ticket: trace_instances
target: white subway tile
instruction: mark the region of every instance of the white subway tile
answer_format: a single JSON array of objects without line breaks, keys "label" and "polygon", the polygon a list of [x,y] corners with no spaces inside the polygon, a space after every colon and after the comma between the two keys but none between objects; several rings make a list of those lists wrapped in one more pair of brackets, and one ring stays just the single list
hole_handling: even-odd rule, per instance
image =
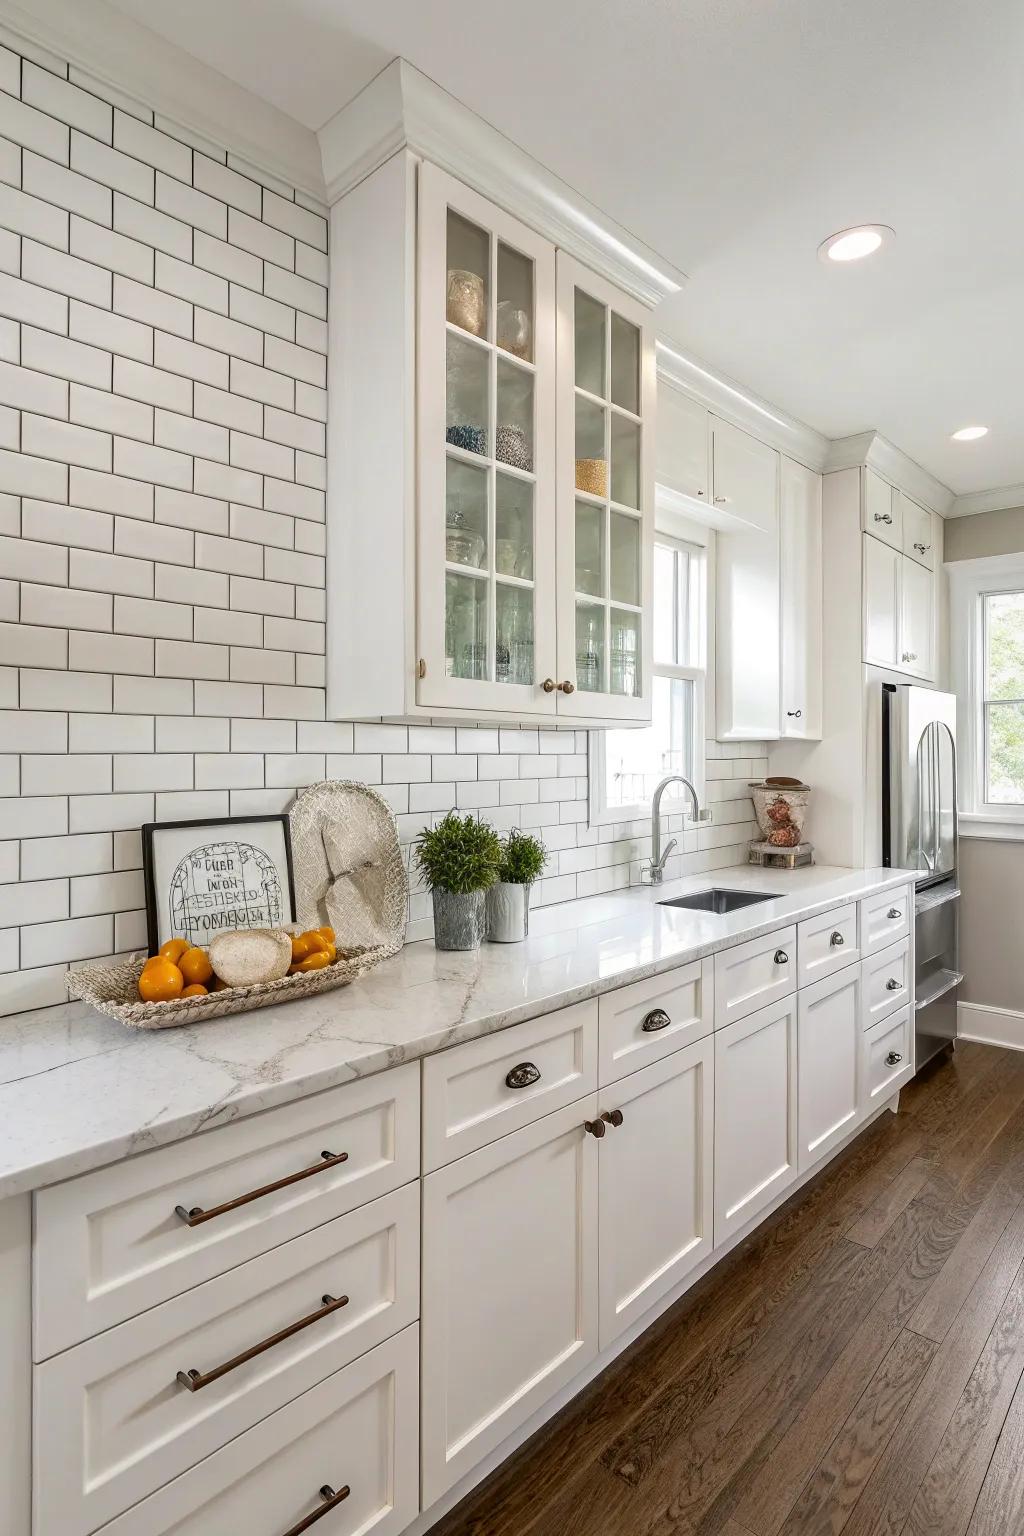
[{"label": "white subway tile", "polygon": [[156,717],[156,751],[163,753],[192,753],[228,751],[230,737],[228,719],[183,717],[171,715]]},{"label": "white subway tile", "polygon": [[[186,529],[118,518],[115,525],[114,550],[117,554],[145,560],[166,561],[173,564],[191,567],[194,559],[194,534]],[[183,577],[183,582],[188,582],[191,577]]]},{"label": "white subway tile", "polygon": [[111,468],[111,434],[47,417],[22,412],[22,448],[25,453],[66,463],[109,472]]},{"label": "white subway tile", "polygon": [[314,655],[310,653],[298,653],[295,657],[295,680],[297,685],[305,687],[326,688],[326,661],[324,655]]},{"label": "white subway tile", "polygon": [[[228,208],[228,239],[231,245],[290,270],[294,270],[294,240],[291,236],[250,217],[238,209]],[[4,131],[0,119],[0,132]]]},{"label": "white subway tile", "polygon": [[[228,524],[228,507],[224,501],[169,487],[157,487],[155,504],[156,521],[194,530],[199,534],[227,532]],[[204,564],[199,558],[200,544],[197,537],[196,552],[196,564]]]},{"label": "white subway tile", "polygon": [[154,199],[154,170],[139,161],[74,129],[71,134],[70,163],[72,169],[109,187],[120,191],[139,201],[152,204]]},{"label": "white subway tile", "polygon": [[280,268],[268,262],[264,272],[264,292],[269,298],[322,320],[327,318],[327,291],[325,286]]},{"label": "white subway tile", "polygon": [[198,753],[195,759],[195,783],[197,789],[263,788],[264,784],[264,759],[262,754],[233,751],[222,753]]},{"label": "white subway tile", "polygon": [[27,754],[22,758],[24,781],[30,793],[42,795],[60,795],[77,793],[100,794],[109,792],[111,788],[111,757],[105,754],[77,754],[71,755],[49,754]]},{"label": "white subway tile", "polygon": [[268,335],[266,339],[264,361],[267,368],[322,389],[326,387],[326,358],[321,354],[296,345],[275,335]]},{"label": "white subway tile", "polygon": [[241,682],[252,682],[284,684],[295,684],[295,654],[278,651],[235,647],[231,649],[230,664],[230,677]]},{"label": "white subway tile", "polygon": [[305,278],[326,288],[329,283],[329,265],[326,251],[316,250],[300,241],[296,242],[296,273]]},{"label": "white subway tile", "polygon": [[203,569],[241,576],[260,578],[263,572],[263,549],[261,545],[232,538],[222,538],[212,534],[200,533],[196,539],[196,566]]},{"label": "white subway tile", "polygon": [[15,97],[20,97],[21,61],[21,56],[16,52],[6,47],[0,47],[0,89]]},{"label": "white subway tile", "polygon": [[31,106],[0,93],[0,134],[29,149],[66,165],[69,158],[69,142],[70,132],[68,126]]},{"label": "white subway tile", "polygon": [[188,261],[192,254],[192,230],[188,225],[155,208],[131,198],[120,192],[113,192],[113,230],[134,240]]},{"label": "white subway tile", "polygon": [[115,831],[112,835],[114,854],[113,868],[117,870],[128,869],[138,869],[142,867],[142,850],[140,829],[125,831]]},{"label": "white subway tile", "polygon": [[456,731],[456,750],[460,753],[472,753],[497,754],[499,750],[499,739],[498,730],[490,728],[458,727]]},{"label": "white subway tile", "polygon": [[290,342],[295,340],[296,316],[295,309],[241,285],[232,285],[229,300],[229,313],[232,318],[259,330]]},{"label": "white subway tile", "polygon": [[325,622],[326,616],[326,595],[323,589],[306,588],[300,587],[295,590],[295,617],[308,621],[319,622]]},{"label": "white subway tile", "polygon": [[72,254],[143,282],[152,282],[154,269],[154,253],[151,247],[123,234],[72,215],[70,222],[70,250]]},{"label": "white subway tile", "polygon": [[[433,765],[432,777],[436,780],[458,782],[485,777],[477,772],[479,759],[473,755],[457,754],[435,754],[432,759]],[[515,774],[515,763],[506,761],[504,765],[504,775],[512,778]]]},{"label": "white subway tile", "polygon": [[322,354],[325,359],[328,351],[328,329],[326,321],[318,319],[299,311],[296,318],[296,329],[295,340],[298,347]]},{"label": "white subway tile", "polygon": [[509,760],[499,755],[481,754],[477,756],[477,776],[482,780],[499,780],[507,775],[509,768]]},{"label": "white subway tile", "polygon": [[230,363],[230,388],[232,393],[243,396],[289,411],[295,407],[296,399],[295,383],[290,377],[233,357]]},{"label": "white subway tile", "polygon": [[354,748],[356,753],[405,753],[408,749],[408,728],[404,726],[385,724],[357,723],[354,728]]},{"label": "white subway tile", "polygon": [[249,471],[202,459],[195,459],[195,491],[199,493],[232,502],[239,502],[258,507],[262,505],[263,495],[263,484],[262,477]]},{"label": "white subway tile", "polygon": [[299,414],[324,423],[327,419],[327,394],[326,389],[298,381],[295,386],[295,411]]},{"label": "white subway tile", "polygon": [[65,979],[67,966],[61,964],[52,966],[20,970],[10,975],[0,977],[0,1015],[14,1014],[46,1007],[66,1001]]},{"label": "white subway tile", "polygon": [[229,434],[225,428],[187,416],[158,409],[156,413],[154,439],[156,443],[190,455],[198,455],[209,459],[227,461],[229,453]]},{"label": "white subway tile", "polygon": [[[295,525],[292,519],[256,508],[232,504],[230,508],[230,530],[233,539],[268,545],[278,548],[291,548],[294,542]],[[257,574],[263,574],[261,566]]]},{"label": "white subway tile", "polygon": [[15,754],[3,752],[0,756],[0,793],[6,796],[19,794],[21,788],[20,769],[21,759]]},{"label": "white subway tile", "polygon": [[230,580],[230,604],[232,608],[291,618],[294,612],[294,590],[291,586],[276,582],[231,575]]},{"label": "white subway tile", "polygon": [[155,202],[157,208],[188,225],[201,229],[221,240],[227,237],[227,208],[223,202],[157,170]]},{"label": "white subway tile", "polygon": [[145,325],[191,339],[193,326],[193,310],[191,304],[150,285],[119,274],[113,278],[113,309],[118,313]]},{"label": "white subway tile", "polygon": [[0,707],[7,708],[17,708],[19,703],[18,692],[18,670],[13,667],[0,667]]},{"label": "white subway tile", "polygon": [[327,224],[325,219],[302,209],[292,202],[287,201],[271,192],[265,192],[263,202],[263,222],[286,232],[295,238],[320,251],[327,251]]},{"label": "white subway tile", "polygon": [[5,184],[0,184],[0,225],[19,235],[29,237],[62,251],[67,251],[69,244],[69,216],[67,212]]},{"label": "white subway tile", "polygon": [[159,485],[191,491],[193,482],[193,462],[191,456],[126,438],[114,438],[114,473]]},{"label": "white subway tile", "polygon": [[21,591],[20,622],[39,625],[62,626],[110,632],[112,625],[112,598],[107,594],[76,590],[58,586],[36,586],[23,581]]},{"label": "white subway tile", "polygon": [[154,805],[152,793],[117,793],[98,796],[84,795],[72,795],[69,800],[69,827],[72,832],[114,831],[137,828],[143,823],[154,820]]},{"label": "white subway tile", "polygon": [[216,198],[258,219],[262,209],[262,195],[260,187],[248,178],[199,153],[194,156],[193,180],[196,187]]},{"label": "white subway tile", "polygon": [[232,244],[228,244],[200,231],[195,231],[193,261],[196,266],[228,280],[262,291],[263,271],[263,261]]},{"label": "white subway tile", "polygon": [[191,640],[193,629],[193,612],[191,604],[154,601],[146,598],[119,596],[115,600],[113,628],[116,632],[129,635]]},{"label": "white subway tile", "polygon": [[264,407],[257,401],[206,386],[197,382],[195,386],[194,412],[195,416],[227,427],[257,434],[261,431]]},{"label": "white subway tile", "polygon": [[322,491],[326,491],[326,477],[327,465],[324,457],[298,452],[296,456],[295,477],[298,482],[306,486]]},{"label": "white subway tile", "polygon": [[267,575],[275,579],[304,586],[323,587],[325,583],[324,558],[317,556],[307,555],[296,551],[278,550],[272,554],[268,554],[265,562]]},{"label": "white subway tile", "polygon": [[296,723],[292,721],[233,719],[231,723],[231,753],[294,753],[296,749]]},{"label": "white subway tile", "polygon": [[[323,625],[296,620],[268,616],[264,622],[264,646],[274,650],[307,652],[313,654],[323,654],[325,643],[325,634]],[[440,731],[439,736],[446,738],[450,735],[454,746],[454,733]],[[435,750],[421,745],[418,750]]]},{"label": "white subway tile", "polygon": [[143,675],[153,675],[153,640],[120,635],[82,632],[71,630],[69,638],[69,666],[76,670]]},{"label": "white subway tile", "polygon": [[68,77],[72,82],[116,107],[146,123],[151,123],[153,115],[151,108],[145,106],[130,95],[93,76],[87,71],[71,64],[68,71]]},{"label": "white subway tile", "polygon": [[[457,786],[453,782],[421,783],[409,785],[408,809],[410,813],[429,811],[445,811],[454,807],[457,802]],[[497,787],[494,786],[494,803],[497,803]],[[485,789],[489,786],[475,785],[478,790]],[[478,803],[492,803],[487,800]]]},{"label": "white subway tile", "polygon": [[37,285],[99,307],[109,309],[111,303],[112,274],[104,268],[26,238],[23,243],[22,269]]},{"label": "white subway tile", "polygon": [[207,138],[187,128],[173,119],[155,112],[154,119],[154,127],[164,133],[210,158],[225,160],[227,152]]},{"label": "white subway tile", "polygon": [[324,425],[271,406],[266,406],[264,410],[263,434],[268,439],[300,450],[323,455],[326,450]]},{"label": "white subway tile", "polygon": [[[145,892],[141,870],[84,875],[71,879],[71,916],[76,917],[127,912],[145,905]],[[122,941],[117,939],[118,948]]]},{"label": "white subway tile", "polygon": [[153,441],[153,407],[109,392],[76,384],[71,386],[69,415],[72,422],[106,433],[134,437],[142,441]]},{"label": "white subway tile", "polygon": [[154,500],[153,487],[142,482],[80,468],[72,468],[70,474],[70,501],[75,505],[143,520],[152,520]]},{"label": "white subway tile", "polygon": [[156,795],[156,819],[160,821],[226,817],[230,812],[229,794],[225,791],[195,791],[191,792],[161,792]]},{"label": "white subway tile", "polygon": [[295,549],[304,553],[314,554],[323,557],[326,553],[326,528],[324,524],[298,519],[295,523]]},{"label": "white subway tile", "polygon": [[229,652],[226,647],[207,644],[160,639],[156,641],[156,675],[211,680],[226,680],[229,675]]},{"label": "white subway tile", "polygon": [[157,252],[155,263],[155,284],[158,289],[182,299],[195,306],[226,315],[228,308],[228,284],[227,280],[190,263],[178,259],[163,252]]},{"label": "white subway tile", "polygon": [[431,778],[431,759],[429,754],[397,753],[385,753],[382,758],[382,782],[389,783],[429,782]]},{"label": "white subway tile", "polygon": [[65,796],[48,797],[20,796],[0,799],[0,838],[28,838],[65,834],[68,829],[68,800]]},{"label": "white subway tile", "polygon": [[281,512],[293,516],[323,522],[325,518],[325,497],[322,491],[267,477],[264,484],[264,504],[267,509]]},{"label": "white subway tile", "polygon": [[304,754],[286,755],[268,754],[266,758],[266,787],[301,787],[322,780],[325,774],[325,758],[323,754]]},{"label": "white subway tile", "polygon": [[[146,364],[151,364],[153,355],[153,333],[151,328],[113,313],[108,309],[90,306],[72,299],[69,310],[69,334],[71,338],[100,349]],[[117,378],[115,356],[114,387]]]},{"label": "white subway tile", "polygon": [[113,707],[117,713],[151,715],[157,712],[166,715],[176,714],[190,716],[194,709],[193,685],[191,681],[148,677],[118,676],[113,679]]},{"label": "white subway tile", "polygon": [[[77,341],[23,324],[21,361],[26,366],[57,375],[68,380],[107,390],[111,387],[111,353]],[[6,280],[0,277],[0,283]]]},{"label": "white subway tile", "polygon": [[235,170],[286,198],[294,197],[294,190],[279,178],[250,162],[241,156],[229,151],[227,158],[228,165]]},{"label": "white subway tile", "polygon": [[0,314],[24,324],[36,325],[46,330],[67,333],[68,298],[5,272],[0,272]]},{"label": "white subway tile", "polygon": [[11,579],[43,582],[67,585],[68,556],[66,550],[48,543],[36,543],[26,538],[8,537],[0,537],[0,576]]},{"label": "white subway tile", "polygon": [[[229,599],[228,577],[222,574],[196,569],[189,572],[188,578],[190,599],[196,604],[208,607],[227,608]],[[182,572],[179,567],[158,563],[155,567],[155,597],[166,600],[177,600],[180,594]]]},{"label": "white subway tile", "polygon": [[23,155],[22,186],[26,192],[100,225],[111,226],[113,194],[109,188],[26,149]]},{"label": "white subway tile", "polygon": [[263,334],[251,326],[217,313],[197,308],[195,315],[195,340],[203,345],[262,365],[263,355]]},{"label": "white subway tile", "polygon": [[70,748],[71,752],[152,752],[154,744],[154,729],[152,716],[124,714],[73,714],[69,716]]},{"label": "white subway tile", "polygon": [[131,596],[150,597],[153,592],[153,567],[149,562],[96,551],[72,549],[70,553],[70,584],[76,587]]},{"label": "white subway tile", "polygon": [[232,431],[230,447],[231,464],[248,471],[291,479],[294,474],[295,455],[293,450],[286,446],[267,441],[262,438]]},{"label": "white subway tile", "polygon": [[44,966],[54,963],[99,957],[112,951],[113,921],[111,916],[94,916],[28,926],[21,929],[21,964],[27,969]]},{"label": "white subway tile", "polygon": [[230,810],[232,815],[258,815],[279,814],[287,811],[295,798],[295,792],[290,788],[278,788],[274,789],[230,790]]},{"label": "white subway tile", "polygon": [[193,757],[191,753],[171,754],[146,754],[130,753],[115,755],[113,761],[113,786],[116,793],[132,793],[144,791],[193,789]]},{"label": "white subway tile", "polygon": [[227,388],[229,379],[229,360],[225,355],[180,337],[157,331],[155,335],[154,358],[156,365],[173,373],[185,376],[218,388]]},{"label": "white subway tile", "polygon": [[17,624],[0,623],[0,665],[34,668],[67,668],[68,647],[66,630]]},{"label": "white subway tile", "polygon": [[198,680],[195,684],[195,714],[200,715],[261,717],[263,713],[263,690],[261,685],[234,683],[221,683]]},{"label": "white subway tile", "polygon": [[353,725],[343,722],[316,723],[300,722],[297,727],[297,746],[299,751],[321,751],[333,754],[351,752],[353,747]]},{"label": "white subway tile", "polygon": [[93,95],[57,77],[26,59],[22,71],[22,99],[43,112],[108,143],[112,142],[113,113],[110,106]]},{"label": "white subway tile", "polygon": [[34,669],[26,667],[21,674],[21,691],[20,700],[22,709],[33,709],[109,711],[111,707],[112,678],[59,670]]},{"label": "white subway tile", "polygon": [[322,689],[315,688],[266,685],[264,689],[264,708],[267,715],[273,717],[290,717],[296,719],[322,720],[325,715],[325,696]]},{"label": "white subway tile", "polygon": [[17,753],[34,752],[38,753],[51,752],[65,753],[68,749],[68,729],[67,716],[62,712],[22,710],[0,710],[0,738],[6,751]]},{"label": "white subway tile", "polygon": [[21,498],[0,493],[0,533],[9,536],[16,536],[21,530]]},{"label": "white subway tile", "polygon": [[113,141],[115,147],[140,160],[184,181],[191,181],[192,151],[172,138],[142,123],[120,111],[115,111]]},{"label": "white subway tile", "polygon": [[21,843],[21,865],[23,878],[27,880],[44,880],[56,877],[100,873],[110,870],[112,857],[112,840],[108,832],[58,837],[28,838]]}]

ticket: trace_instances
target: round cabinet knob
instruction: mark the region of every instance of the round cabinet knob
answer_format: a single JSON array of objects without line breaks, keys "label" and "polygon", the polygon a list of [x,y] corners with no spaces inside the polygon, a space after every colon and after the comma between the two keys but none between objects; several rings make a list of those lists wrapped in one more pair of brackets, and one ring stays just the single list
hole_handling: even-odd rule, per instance
[{"label": "round cabinet knob", "polygon": [[889,514],[879,514],[875,513],[873,519],[877,522],[883,523],[891,525],[892,523],[892,516]]},{"label": "round cabinet knob", "polygon": [[891,976],[886,983],[886,990],[893,991],[901,989],[901,982],[897,979]]},{"label": "round cabinet knob", "polygon": [[556,690],[557,686],[558,686],[552,678],[548,677],[543,681],[542,686],[544,692],[549,693]]},{"label": "round cabinet knob", "polygon": [[523,1089],[539,1081],[541,1077],[541,1072],[533,1062],[525,1061],[514,1066],[507,1074],[505,1078],[506,1086],[511,1089]]},{"label": "round cabinet knob", "polygon": [[785,965],[789,963],[789,957],[787,952],[780,948],[775,951],[774,956],[774,963],[777,965]]},{"label": "round cabinet knob", "polygon": [[575,685],[569,680],[565,680],[559,685],[563,693],[570,696],[575,690]]},{"label": "round cabinet knob", "polygon": [[837,930],[830,935],[830,945],[834,947],[840,947],[844,945],[844,936]]},{"label": "round cabinet knob", "polygon": [[621,1109],[617,1108],[610,1112],[604,1112],[600,1118],[615,1129],[623,1124],[624,1117]]},{"label": "round cabinet knob", "polygon": [[642,1021],[640,1029],[644,1032],[657,1032],[671,1025],[671,1018],[665,1010],[657,1008],[649,1012]]},{"label": "round cabinet knob", "polygon": [[914,547],[922,556],[927,550],[928,546],[923,543],[915,541]]},{"label": "round cabinet knob", "polygon": [[886,1057],[886,1064],[890,1066],[895,1066],[902,1062],[903,1058],[902,1054],[895,1051],[890,1051]]},{"label": "round cabinet knob", "polygon": [[606,1133],[606,1126],[603,1120],[583,1122],[585,1131],[593,1136],[597,1139],[603,1138]]},{"label": "round cabinet knob", "polygon": [[897,920],[901,918],[902,914],[900,909],[890,908],[887,913],[887,918],[890,920]]}]

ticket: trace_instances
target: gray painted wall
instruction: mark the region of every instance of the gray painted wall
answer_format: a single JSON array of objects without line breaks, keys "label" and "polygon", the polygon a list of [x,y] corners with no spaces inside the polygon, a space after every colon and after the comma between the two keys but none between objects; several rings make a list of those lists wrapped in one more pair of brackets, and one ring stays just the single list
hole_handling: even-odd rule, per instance
[{"label": "gray painted wall", "polygon": [[1024,552],[1024,506],[946,520],[944,528],[944,560],[949,562]]}]

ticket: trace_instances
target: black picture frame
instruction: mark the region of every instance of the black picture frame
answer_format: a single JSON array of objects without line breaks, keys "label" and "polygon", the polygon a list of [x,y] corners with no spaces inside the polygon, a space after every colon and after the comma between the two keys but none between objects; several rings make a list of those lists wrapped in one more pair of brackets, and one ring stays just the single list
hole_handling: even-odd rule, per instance
[{"label": "black picture frame", "polygon": [[226,831],[230,838],[230,828],[276,823],[282,831],[289,912],[281,919],[285,925],[296,921],[296,904],[293,861],[289,816],[285,813],[218,817],[146,823],[141,828],[148,944],[149,954],[155,954],[161,946],[158,903],[166,893],[156,891],[156,852],[154,844],[162,833],[185,832],[202,829]]}]

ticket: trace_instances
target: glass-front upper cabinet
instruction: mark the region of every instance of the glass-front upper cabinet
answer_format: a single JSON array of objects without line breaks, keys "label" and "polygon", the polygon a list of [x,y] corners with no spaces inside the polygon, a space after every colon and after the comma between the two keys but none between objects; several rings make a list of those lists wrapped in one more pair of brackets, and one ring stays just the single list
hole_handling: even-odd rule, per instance
[{"label": "glass-front upper cabinet", "polygon": [[653,416],[656,390],[653,342],[641,306],[560,251],[558,255],[558,597],[559,715],[631,721],[650,720],[651,599],[653,528]]},{"label": "glass-front upper cabinet", "polygon": [[418,476],[417,623],[420,656],[417,698],[420,705],[554,716],[561,695],[553,685],[556,662],[555,601],[555,249],[550,243],[435,167],[423,163],[419,175],[418,348],[417,371]]}]

